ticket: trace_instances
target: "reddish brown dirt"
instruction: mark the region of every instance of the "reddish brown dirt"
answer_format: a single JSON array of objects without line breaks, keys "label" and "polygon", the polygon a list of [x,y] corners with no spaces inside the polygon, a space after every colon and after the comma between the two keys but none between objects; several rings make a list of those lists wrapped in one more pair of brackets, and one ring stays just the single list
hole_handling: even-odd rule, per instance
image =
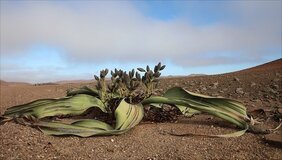
[{"label": "reddish brown dirt", "polygon": [[[237,138],[227,138],[187,137],[179,137],[163,134],[164,131],[174,131],[177,133],[189,133],[216,134],[229,133],[237,130],[235,127],[227,123],[207,115],[198,115],[192,118],[181,118],[175,123],[155,123],[143,122],[125,134],[117,136],[93,137],[89,138],[48,136],[35,129],[10,122],[0,126],[0,159],[109,159],[282,159],[282,151],[281,144],[272,145],[264,141],[264,135],[257,135],[249,133]],[[263,109],[269,111],[282,107],[282,87],[281,83],[282,75],[282,61],[281,59],[274,62],[254,68],[242,71],[227,74],[208,76],[194,77],[172,78],[162,79],[160,89],[156,90],[156,94],[161,94],[167,89],[174,86],[181,86],[188,90],[199,93],[215,96],[222,96],[236,99],[242,101],[250,111],[258,109]],[[72,87],[77,88],[86,84],[73,84],[45,85],[37,86],[22,84],[18,85],[1,82],[0,109],[2,115],[8,107],[29,102],[36,99],[42,98],[63,97],[65,94],[65,90]],[[279,124],[271,118],[263,121],[263,125],[270,128]],[[274,136],[282,136],[281,128]],[[270,113],[267,117],[271,117]]]}]

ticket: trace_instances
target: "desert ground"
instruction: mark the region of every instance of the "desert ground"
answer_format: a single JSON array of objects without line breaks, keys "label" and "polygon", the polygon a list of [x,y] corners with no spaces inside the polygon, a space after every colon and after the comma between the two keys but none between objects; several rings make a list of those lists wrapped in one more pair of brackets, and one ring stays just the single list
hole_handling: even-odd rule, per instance
[{"label": "desert ground", "polygon": [[[62,137],[45,135],[37,129],[10,122],[0,125],[0,159],[103,159],[213,159],[282,159],[282,146],[281,141],[277,143],[270,141],[274,138],[278,139],[282,137],[282,128],[270,135],[253,134],[248,132],[241,137],[233,138],[217,138],[199,137],[191,136],[181,137],[163,134],[164,131],[173,131],[179,133],[223,134],[240,130],[239,129],[221,120],[208,115],[197,115],[191,118],[187,118],[179,116],[177,121],[159,123],[148,121],[144,121],[140,124],[125,134],[117,136],[104,136],[85,138],[81,138],[73,136],[66,136]],[[236,72],[216,75],[189,77],[168,77],[161,79],[161,84],[155,94],[161,94],[169,88],[175,86],[179,86],[193,92],[214,96],[221,96],[236,99],[242,102],[247,108],[249,113],[256,118],[260,118],[262,122],[262,127],[273,128],[279,124],[279,114],[281,119],[282,99],[282,58],[281,59],[256,67]],[[66,90],[70,88],[77,88],[86,85],[94,88],[94,84],[86,83],[50,84],[36,85],[21,83],[13,83],[1,81],[0,106],[0,113],[3,114],[7,108],[42,98],[56,98],[65,96]]]}]

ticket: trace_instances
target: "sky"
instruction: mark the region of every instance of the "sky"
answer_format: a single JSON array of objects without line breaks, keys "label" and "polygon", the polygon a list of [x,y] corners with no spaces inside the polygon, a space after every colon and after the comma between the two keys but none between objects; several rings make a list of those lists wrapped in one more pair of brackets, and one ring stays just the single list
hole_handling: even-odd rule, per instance
[{"label": "sky", "polygon": [[93,79],[93,74],[98,74],[100,70],[106,68],[110,69],[119,68],[127,70],[148,65],[153,66],[160,61],[167,66],[162,75],[216,74],[224,73],[243,69],[281,58],[281,38],[282,34],[281,27],[281,11],[282,1],[278,0],[223,1],[141,1],[53,1],[10,1],[0,0],[0,19],[0,79],[7,81],[36,83],[51,82],[63,80]]}]

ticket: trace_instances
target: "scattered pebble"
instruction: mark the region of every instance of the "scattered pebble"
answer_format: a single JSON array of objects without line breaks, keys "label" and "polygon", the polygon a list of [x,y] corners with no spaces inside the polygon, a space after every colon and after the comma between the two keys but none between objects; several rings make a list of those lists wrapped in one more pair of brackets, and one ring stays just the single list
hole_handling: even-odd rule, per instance
[{"label": "scattered pebble", "polygon": [[276,94],[278,92],[273,89],[269,87],[268,86],[267,90],[269,93]]},{"label": "scattered pebble", "polygon": [[277,77],[281,77],[282,75],[280,73],[276,72],[275,74]]},{"label": "scattered pebble", "polygon": [[237,82],[241,81],[238,79],[240,78],[235,77],[234,78],[233,80]]},{"label": "scattered pebble", "polygon": [[273,78],[273,82],[279,82],[281,80],[279,78],[275,78],[274,80]]},{"label": "scattered pebble", "polygon": [[217,82],[214,83],[210,85],[210,89],[217,89],[217,87],[219,83]]},{"label": "scattered pebble", "polygon": [[279,89],[279,86],[276,84],[274,84],[270,86],[272,89],[277,90]]},{"label": "scattered pebble", "polygon": [[237,94],[244,94],[243,88],[237,88],[236,91]]},{"label": "scattered pebble", "polygon": [[210,95],[213,97],[218,97],[220,95],[216,93],[214,93]]}]

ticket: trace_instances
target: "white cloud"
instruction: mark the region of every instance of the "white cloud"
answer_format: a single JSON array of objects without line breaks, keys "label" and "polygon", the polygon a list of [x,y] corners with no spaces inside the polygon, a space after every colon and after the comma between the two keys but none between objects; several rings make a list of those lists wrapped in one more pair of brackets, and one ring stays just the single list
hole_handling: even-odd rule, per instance
[{"label": "white cloud", "polygon": [[[184,66],[188,66],[211,65],[221,63],[235,63],[243,61],[249,61],[260,60],[266,54],[266,50],[270,48],[281,48],[281,1],[275,2],[261,2],[257,1],[245,3],[237,2],[227,3],[226,5],[234,15],[237,24],[221,22],[215,24],[198,26],[192,24],[187,20],[182,17],[173,20],[167,21],[156,20],[144,15],[132,4],[128,2],[90,2],[86,1],[81,3],[58,3],[38,1],[11,3],[1,1],[1,55],[14,54],[23,54],[26,49],[35,43],[43,43],[64,49],[70,61],[81,61],[102,62],[114,60],[122,62],[129,61],[143,62],[150,61],[158,61],[168,59],[177,64]],[[215,53],[227,53],[238,54],[238,57],[234,56],[224,56],[218,55]],[[214,53],[212,59],[207,55]]]}]

